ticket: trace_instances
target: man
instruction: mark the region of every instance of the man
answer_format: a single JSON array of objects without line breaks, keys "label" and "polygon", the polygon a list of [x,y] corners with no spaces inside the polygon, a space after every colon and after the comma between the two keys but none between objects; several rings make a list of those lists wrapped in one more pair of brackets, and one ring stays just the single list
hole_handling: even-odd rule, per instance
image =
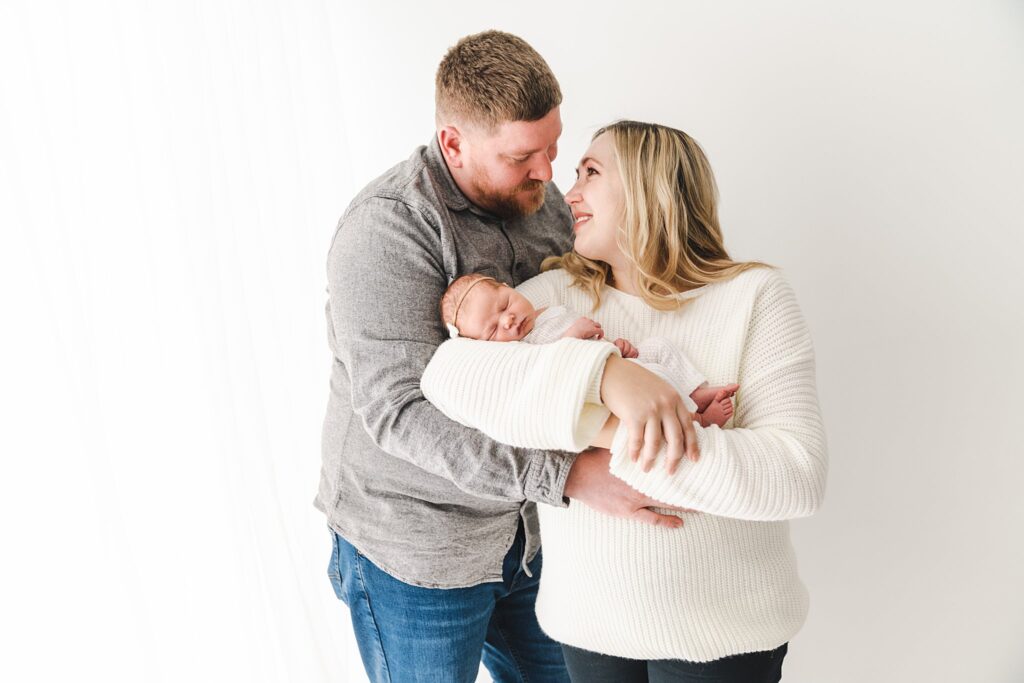
[{"label": "man", "polygon": [[[481,657],[496,681],[567,681],[560,648],[540,631],[533,613],[541,566],[535,503],[565,506],[567,494],[608,513],[675,525],[679,519],[646,509],[653,503],[607,473],[607,457],[511,448],[448,419],[421,396],[419,381],[427,362],[446,335],[437,304],[449,282],[463,273],[482,272],[514,286],[535,275],[543,258],[570,249],[572,219],[560,193],[550,182],[561,129],[559,84],[543,59],[523,39],[490,30],[464,38],[444,56],[436,76],[436,138],[366,187],[352,202],[339,223],[328,258],[328,327],[334,362],[323,439],[323,468],[316,504],[327,516],[334,544],[330,573],[337,595],[348,605],[364,665],[372,681],[475,681]],[[677,422],[678,394],[645,371],[608,354],[607,345],[580,341],[579,385],[593,387],[595,366],[602,396],[614,413],[637,426],[637,449],[645,421]],[[681,452],[684,426],[665,427],[669,445]],[[656,395],[672,419],[638,406]],[[657,450],[658,438],[645,442],[644,449]]]}]

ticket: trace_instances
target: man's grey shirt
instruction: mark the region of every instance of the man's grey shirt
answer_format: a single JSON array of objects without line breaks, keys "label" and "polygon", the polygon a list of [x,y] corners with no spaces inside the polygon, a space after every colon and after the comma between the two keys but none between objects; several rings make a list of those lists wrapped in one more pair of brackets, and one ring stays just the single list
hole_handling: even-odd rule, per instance
[{"label": "man's grey shirt", "polygon": [[333,360],[328,407],[323,427],[321,479],[315,505],[327,515],[329,526],[383,570],[405,582],[425,587],[454,588],[501,580],[503,560],[522,516],[527,534],[526,562],[532,559],[539,545],[535,502],[564,506],[563,487],[574,458],[572,454],[510,447],[447,418],[421,395],[420,378],[431,356],[447,335],[440,317],[439,300],[452,278],[478,271],[515,286],[537,274],[542,258],[563,253],[571,247],[571,215],[554,183],[548,183],[544,206],[532,216],[502,221],[470,203],[454,183],[436,140],[371,183],[353,200],[339,222],[329,252],[327,322]]}]

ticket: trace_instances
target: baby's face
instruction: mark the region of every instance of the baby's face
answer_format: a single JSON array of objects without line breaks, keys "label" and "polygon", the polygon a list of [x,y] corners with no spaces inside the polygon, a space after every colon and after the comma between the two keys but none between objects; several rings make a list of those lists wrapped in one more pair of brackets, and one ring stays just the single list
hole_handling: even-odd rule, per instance
[{"label": "baby's face", "polygon": [[506,284],[496,288],[487,283],[481,283],[473,288],[463,302],[458,315],[459,336],[482,340],[499,341],[518,341],[532,331],[536,314],[535,310],[528,300]]}]

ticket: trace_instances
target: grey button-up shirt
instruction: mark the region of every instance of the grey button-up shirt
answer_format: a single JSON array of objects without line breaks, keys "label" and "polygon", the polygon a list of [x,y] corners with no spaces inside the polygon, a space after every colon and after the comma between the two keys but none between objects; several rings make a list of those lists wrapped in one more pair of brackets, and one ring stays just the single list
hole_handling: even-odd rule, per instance
[{"label": "grey button-up shirt", "polygon": [[554,183],[548,183],[544,206],[531,217],[502,221],[470,203],[454,183],[436,140],[374,181],[355,198],[341,218],[329,251],[327,321],[333,360],[329,400],[323,428],[321,479],[315,505],[327,515],[329,525],[384,571],[408,583],[428,587],[454,588],[501,580],[503,560],[522,516],[527,534],[527,562],[539,548],[535,502],[564,506],[563,487],[574,458],[572,454],[509,447],[448,419],[423,397],[419,382],[425,366],[446,335],[439,313],[439,301],[451,278],[478,271],[515,286],[538,273],[543,257],[563,253],[571,247],[571,215]]}]

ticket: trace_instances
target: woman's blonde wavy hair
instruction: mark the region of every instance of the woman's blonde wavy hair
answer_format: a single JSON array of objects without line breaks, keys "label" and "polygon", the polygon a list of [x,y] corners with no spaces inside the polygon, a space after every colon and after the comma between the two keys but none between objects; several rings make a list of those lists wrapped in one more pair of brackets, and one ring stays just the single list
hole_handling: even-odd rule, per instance
[{"label": "woman's blonde wavy hair", "polygon": [[[748,269],[771,266],[758,262],[737,262],[732,260],[725,249],[717,211],[717,188],[709,162],[697,142],[684,132],[661,125],[629,121],[618,121],[596,131],[592,140],[606,133],[611,136],[624,192],[624,218],[617,240],[620,249],[634,268],[637,289],[645,302],[657,310],[674,310],[687,301],[676,297],[679,293],[708,284],[727,280]],[[572,250],[564,255],[545,259],[541,270],[564,268],[572,277],[575,285],[592,295],[595,310],[600,304],[602,286],[612,283],[611,267],[606,263],[588,259]]]}]

